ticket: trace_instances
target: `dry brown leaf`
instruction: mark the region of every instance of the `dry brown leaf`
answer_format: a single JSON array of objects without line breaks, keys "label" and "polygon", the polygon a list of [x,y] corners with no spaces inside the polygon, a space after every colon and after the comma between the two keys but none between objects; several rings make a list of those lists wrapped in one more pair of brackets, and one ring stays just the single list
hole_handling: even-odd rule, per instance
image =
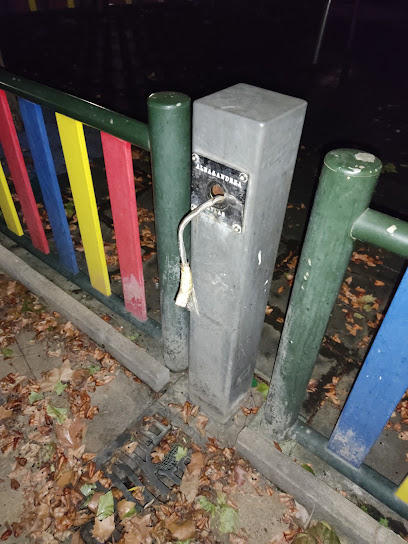
[{"label": "dry brown leaf", "polygon": [[184,404],[181,414],[180,414],[182,418],[186,424],[190,422],[189,421],[191,414],[192,408],[192,404],[188,401],[187,400]]},{"label": "dry brown leaf", "polygon": [[200,452],[196,452],[191,455],[191,460],[188,466],[187,467],[187,471],[191,474],[199,474],[204,466],[205,462],[205,458],[203,454]]},{"label": "dry brown leaf", "polygon": [[402,440],[408,440],[408,431],[403,431],[398,434],[398,438]]},{"label": "dry brown leaf", "polygon": [[60,369],[59,368],[55,368],[47,372],[43,373],[43,379],[38,382],[41,391],[45,392],[49,392],[53,391],[58,381],[66,382],[71,380],[73,373],[68,358],[63,363]]},{"label": "dry brown leaf", "polygon": [[206,433],[205,429],[209,421],[207,416],[203,414],[197,414],[196,426],[200,433],[202,437],[205,437]]},{"label": "dry brown leaf", "polygon": [[185,540],[194,539],[196,536],[196,531],[195,524],[193,518],[189,518],[180,524],[173,522],[167,525],[168,530],[172,533],[172,536],[178,540],[185,541]]},{"label": "dry brown leaf", "polygon": [[12,536],[12,529],[10,528],[3,532],[3,533],[0,538],[0,541],[5,541]]},{"label": "dry brown leaf", "polygon": [[152,540],[151,533],[151,514],[147,514],[141,518],[134,516],[128,520],[124,521],[126,533],[124,543],[126,544],[151,544]]},{"label": "dry brown leaf", "polygon": [[100,497],[104,495],[104,493],[100,492],[95,492],[92,497],[87,506],[90,511],[94,513],[96,513],[98,508],[99,502]]},{"label": "dry brown leaf", "polygon": [[57,478],[56,481],[57,486],[61,489],[63,489],[74,482],[74,471],[72,470],[67,470],[62,472],[61,472]]},{"label": "dry brown leaf", "polygon": [[9,410],[5,408],[3,407],[5,406],[0,406],[0,420],[3,420],[9,418],[13,414],[13,410]]},{"label": "dry brown leaf", "polygon": [[281,492],[283,493],[279,493],[279,501],[285,504],[289,504],[289,503],[293,502],[293,498],[291,495]]},{"label": "dry brown leaf", "polygon": [[86,422],[78,417],[75,417],[74,420],[66,419],[62,425],[55,424],[55,431],[60,444],[62,448],[66,449],[70,448],[75,450],[79,448],[80,446],[86,431]]},{"label": "dry brown leaf", "polygon": [[233,472],[235,481],[237,485],[242,486],[246,481],[248,476],[246,471],[240,464],[236,464],[234,467]]},{"label": "dry brown leaf", "polygon": [[182,481],[180,487],[180,491],[186,498],[187,502],[192,503],[194,500],[198,492],[201,469],[204,467],[205,461],[204,455],[200,452],[196,452],[191,455],[191,460],[183,476]]},{"label": "dry brown leaf", "polygon": [[131,501],[125,500],[127,499],[123,499],[117,503],[117,511],[121,519],[125,518],[129,511],[135,508],[135,503]]},{"label": "dry brown leaf", "polygon": [[184,496],[187,502],[191,504],[194,500],[198,493],[199,483],[200,478],[199,474],[195,473],[190,473],[186,470],[183,476],[182,481],[180,487],[180,491]]},{"label": "dry brown leaf", "polygon": [[102,520],[95,518],[95,521],[92,533],[93,536],[98,542],[105,543],[115,530],[114,514]]}]

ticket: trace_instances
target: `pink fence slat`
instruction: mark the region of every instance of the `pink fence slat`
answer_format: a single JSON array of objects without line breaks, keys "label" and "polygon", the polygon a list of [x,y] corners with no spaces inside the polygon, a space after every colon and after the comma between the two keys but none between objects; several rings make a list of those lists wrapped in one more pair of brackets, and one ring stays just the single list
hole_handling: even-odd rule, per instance
[{"label": "pink fence slat", "polygon": [[143,272],[136,199],[131,148],[130,144],[106,133],[101,132],[101,136],[113,218],[123,290],[125,305],[126,309],[141,321],[145,321],[147,317],[144,280]]},{"label": "pink fence slat", "polygon": [[28,230],[34,246],[45,254],[49,254],[49,248],[32,189],[11,114],[5,91],[0,90],[0,139],[19,200],[24,217],[27,223]]}]

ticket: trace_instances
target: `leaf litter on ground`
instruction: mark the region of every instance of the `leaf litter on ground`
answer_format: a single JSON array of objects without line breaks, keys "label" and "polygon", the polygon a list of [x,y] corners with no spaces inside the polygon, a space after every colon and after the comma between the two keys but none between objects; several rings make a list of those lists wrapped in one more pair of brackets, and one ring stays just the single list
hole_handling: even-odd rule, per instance
[{"label": "leaf litter on ground", "polygon": [[[123,535],[118,544],[162,544],[171,542],[247,544],[248,538],[239,527],[240,514],[234,498],[247,493],[248,486],[254,497],[271,497],[277,495],[272,486],[251,469],[246,461],[238,457],[233,448],[223,448],[210,436],[205,447],[184,439],[179,428],[169,434],[153,454],[152,461],[160,462],[175,443],[182,444],[178,458],[188,450],[191,455],[180,486],[174,486],[166,503],[147,504],[143,515],[137,514],[133,502],[125,500],[121,493],[95,465],[93,452],[86,452],[83,442],[88,420],[97,415],[97,407],[92,405],[91,393],[112,380],[119,364],[68,322],[63,321],[56,312],[47,312],[38,299],[17,283],[0,280],[0,295],[8,314],[1,348],[7,347],[22,329],[33,330],[36,341],[48,341],[52,355],[61,348],[62,365],[44,373],[39,381],[11,373],[0,381],[0,391],[7,399],[2,408],[7,417],[0,422],[0,448],[3,454],[14,456],[15,462],[10,475],[11,486],[24,488],[24,504],[22,517],[9,525],[15,537],[25,532],[28,540],[41,544],[58,544],[72,535],[72,544],[82,544],[79,528],[90,520],[93,525],[93,535],[100,543],[110,541],[115,527],[115,511],[122,521]],[[206,436],[207,416],[199,412],[199,407],[187,402],[183,405],[173,405],[185,423],[194,423],[202,437]],[[285,542],[290,542],[298,530],[291,517],[297,511],[294,501],[288,498],[283,507],[288,511],[283,517],[287,528]],[[123,448],[130,453],[137,447],[137,441],[133,440]],[[142,489],[133,489],[135,500],[143,500]],[[9,288],[10,294],[3,296],[4,287]],[[52,348],[55,337],[60,347]]]}]

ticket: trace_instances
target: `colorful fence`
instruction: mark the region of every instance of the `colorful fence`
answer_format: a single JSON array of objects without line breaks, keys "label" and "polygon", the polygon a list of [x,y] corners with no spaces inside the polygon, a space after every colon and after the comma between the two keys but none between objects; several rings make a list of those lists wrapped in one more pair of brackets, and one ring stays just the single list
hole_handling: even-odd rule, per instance
[{"label": "colorful fence", "polygon": [[[156,215],[156,227],[162,307],[161,317],[164,334],[166,361],[171,368],[174,357],[174,342],[180,343],[180,337],[186,350],[188,329],[187,314],[172,304],[179,284],[174,272],[179,263],[177,240],[177,224],[189,209],[190,165],[190,99],[179,93],[158,93],[149,97],[150,126],[65,94],[17,77],[3,70],[0,74],[0,140],[19,202],[30,240],[24,234],[3,169],[0,164],[0,205],[5,222],[0,229],[49,264],[150,335],[157,338],[161,336],[160,324],[148,316],[147,310],[131,147],[131,143],[151,152],[153,163],[153,180],[155,191],[155,208],[160,210],[161,216]],[[83,124],[87,124],[100,131],[124,300],[112,294]],[[49,141],[42,106],[54,111],[87,266],[88,276],[79,270]],[[51,255],[48,242],[13,121],[5,90],[11,91],[19,96],[20,110],[58,257]],[[177,369],[188,361],[179,358],[175,363]]]},{"label": "colorful fence", "polygon": [[408,479],[399,488],[367,466],[362,463],[408,387],[408,317],[406,310],[408,299],[408,271],[404,276],[380,328],[329,441],[298,418],[325,331],[356,241],[368,242],[408,258],[408,223],[399,220],[368,208],[382,166],[379,160],[371,154],[349,149],[339,149],[326,155],[283,330],[264,413],[271,436],[280,439],[291,436],[380,500],[408,519]]}]

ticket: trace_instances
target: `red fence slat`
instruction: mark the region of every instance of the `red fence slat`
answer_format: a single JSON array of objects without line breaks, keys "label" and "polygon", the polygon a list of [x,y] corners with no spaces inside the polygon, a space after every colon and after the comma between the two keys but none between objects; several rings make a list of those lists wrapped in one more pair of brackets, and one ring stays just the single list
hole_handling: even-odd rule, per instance
[{"label": "red fence slat", "polygon": [[7,99],[5,91],[0,90],[0,139],[19,200],[24,217],[27,223],[27,227],[34,246],[46,254],[49,254],[49,248],[32,189],[23,157]]},{"label": "red fence slat", "polygon": [[142,321],[147,320],[145,291],[141,253],[139,230],[131,148],[131,144],[108,134],[101,132],[101,136],[113,218],[122,282],[125,305],[126,309]]}]

